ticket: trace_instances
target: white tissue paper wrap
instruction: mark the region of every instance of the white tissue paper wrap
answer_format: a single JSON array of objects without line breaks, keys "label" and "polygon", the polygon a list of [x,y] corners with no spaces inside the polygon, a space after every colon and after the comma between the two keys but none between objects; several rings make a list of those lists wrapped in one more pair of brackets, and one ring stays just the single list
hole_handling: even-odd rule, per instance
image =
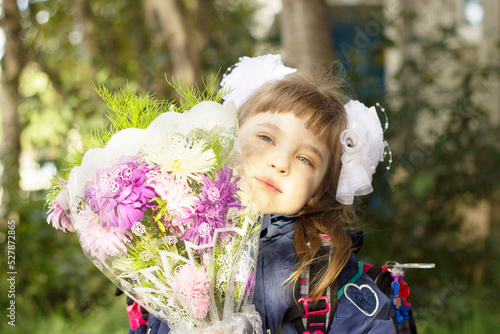
[{"label": "white tissue paper wrap", "polygon": [[383,159],[385,146],[383,138],[383,132],[381,124],[374,106],[368,108],[362,102],[351,100],[344,106],[348,117],[348,126],[342,133],[340,138],[343,148],[342,160],[343,164],[340,175],[336,198],[339,203],[348,205],[353,204],[354,196],[361,196],[371,193],[373,190],[371,183],[373,175],[379,162]]}]

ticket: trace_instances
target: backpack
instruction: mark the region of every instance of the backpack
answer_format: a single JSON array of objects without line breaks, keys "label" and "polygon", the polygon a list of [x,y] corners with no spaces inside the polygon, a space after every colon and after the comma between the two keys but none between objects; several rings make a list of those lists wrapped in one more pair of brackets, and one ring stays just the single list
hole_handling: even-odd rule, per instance
[{"label": "backpack", "polygon": [[[301,296],[285,312],[274,334],[281,334],[283,323],[294,321],[298,334],[323,333],[328,333],[330,329],[337,306],[340,297],[338,280],[333,281],[317,302],[307,298],[309,288],[313,284],[320,273],[320,269],[328,264],[328,257],[320,257],[320,261],[308,268],[302,273],[300,281],[295,286],[295,296]],[[415,321],[408,298],[410,291],[407,283],[403,280],[404,274],[403,268],[433,268],[435,264],[400,264],[396,262],[388,262],[384,265],[370,265],[359,262],[359,272],[340,288],[342,291],[344,286],[357,280],[364,272],[373,279],[377,286],[391,301],[390,316],[393,320],[397,334],[418,334]],[[331,247],[321,247],[320,256],[330,252]],[[308,287],[305,292],[303,286]]]},{"label": "backpack", "polygon": [[364,265],[363,271],[367,273],[375,282],[377,286],[391,301],[392,306],[390,309],[389,314],[393,321],[396,329],[396,333],[401,334],[417,334],[417,330],[411,306],[408,300],[410,289],[407,283],[403,280],[404,272],[400,267],[395,266],[390,269],[388,265]]}]

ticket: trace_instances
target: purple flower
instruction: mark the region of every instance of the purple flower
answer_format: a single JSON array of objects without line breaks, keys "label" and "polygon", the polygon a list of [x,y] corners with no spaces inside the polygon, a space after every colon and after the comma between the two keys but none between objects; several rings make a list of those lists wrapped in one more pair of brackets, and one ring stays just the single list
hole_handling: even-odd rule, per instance
[{"label": "purple flower", "polygon": [[135,159],[116,166],[108,170],[100,171],[97,176],[97,180],[92,184],[91,188],[85,191],[85,196],[89,198],[90,207],[99,217],[100,224],[104,227],[117,227],[128,230],[132,227],[133,223],[142,220],[147,209],[154,206],[150,202],[151,198],[156,196],[154,189],[145,182],[146,178],[146,173],[154,169],[149,167],[144,163]]},{"label": "purple flower", "polygon": [[52,225],[55,229],[61,229],[64,233],[67,230],[71,232],[75,232],[73,224],[71,220],[71,214],[69,200],[67,190],[64,186],[60,191],[53,202],[51,203],[50,208],[48,212],[47,222]]},{"label": "purple flower", "polygon": [[211,181],[207,176],[201,175],[204,184],[198,200],[194,201],[195,205],[195,209],[191,217],[193,224],[186,233],[182,240],[188,240],[198,245],[203,244],[210,243],[215,229],[226,227],[227,219],[227,211],[232,208],[239,210],[244,208],[241,204],[239,197],[236,193],[239,189],[236,185],[240,178],[231,181],[233,171],[226,164],[222,169],[218,169],[215,175],[215,180]]}]

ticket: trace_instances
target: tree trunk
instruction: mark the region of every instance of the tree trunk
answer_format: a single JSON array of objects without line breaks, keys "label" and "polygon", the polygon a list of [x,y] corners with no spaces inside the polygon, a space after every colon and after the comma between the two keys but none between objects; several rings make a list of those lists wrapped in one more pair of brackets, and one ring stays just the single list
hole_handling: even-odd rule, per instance
[{"label": "tree trunk", "polygon": [[98,50],[96,35],[96,29],[92,12],[89,2],[85,0],[74,0],[74,7],[76,10],[76,14],[77,22],[81,24],[83,28],[84,35],[83,36],[83,49],[87,58],[92,59],[93,55],[97,54]]},{"label": "tree trunk", "polygon": [[213,6],[213,0],[186,0],[185,4],[190,14],[191,20],[191,26],[196,28],[191,30],[196,37],[196,44],[198,48],[200,48],[208,44],[210,38],[209,19],[210,7]]},{"label": "tree trunk", "polygon": [[[403,47],[402,45],[403,61],[405,65],[399,81],[405,96],[406,102],[413,106],[418,105],[418,101],[416,101],[418,94],[412,93],[419,90],[420,83],[416,80],[414,71],[411,66],[414,56],[414,51],[412,51],[412,46],[414,38],[415,20],[415,4],[413,0],[403,0],[402,15],[403,22],[402,23]],[[416,126],[417,122],[415,114],[407,114],[406,127],[404,130],[404,151],[407,152],[415,149],[415,142],[417,141]]]},{"label": "tree trunk", "polygon": [[27,52],[22,45],[21,34],[22,28],[20,22],[20,14],[18,9],[16,0],[4,0],[4,17],[1,22],[1,26],[6,36],[5,47],[5,52],[2,63],[1,91],[2,121],[3,130],[2,135],[2,142],[0,155],[3,169],[1,180],[1,184],[3,188],[1,215],[6,218],[15,220],[19,219],[20,206],[19,193],[19,185],[20,177],[19,173],[20,141],[20,128],[18,116],[17,105],[19,98],[19,93],[18,89],[20,76],[27,61]]},{"label": "tree trunk", "polygon": [[316,62],[333,60],[333,40],[330,28],[330,22],[329,7],[324,0],[283,0],[282,23],[282,41],[285,51],[286,61],[287,65],[294,67],[301,66],[306,66]]},{"label": "tree trunk", "polygon": [[178,0],[143,0],[146,16],[146,20],[152,33],[161,33],[162,39],[168,51],[172,67],[172,74],[175,79],[185,79],[189,85],[201,85],[201,69],[197,38],[194,38],[194,34],[189,24],[186,16]]}]

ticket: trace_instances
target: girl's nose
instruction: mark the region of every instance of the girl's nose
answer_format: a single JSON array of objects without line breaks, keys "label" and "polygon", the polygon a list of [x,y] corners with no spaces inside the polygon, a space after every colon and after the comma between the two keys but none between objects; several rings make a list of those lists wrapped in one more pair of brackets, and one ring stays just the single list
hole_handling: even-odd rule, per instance
[{"label": "girl's nose", "polygon": [[269,167],[276,170],[279,174],[284,175],[288,175],[290,167],[290,163],[288,159],[284,155],[273,155],[269,161],[268,163],[268,167]]}]

